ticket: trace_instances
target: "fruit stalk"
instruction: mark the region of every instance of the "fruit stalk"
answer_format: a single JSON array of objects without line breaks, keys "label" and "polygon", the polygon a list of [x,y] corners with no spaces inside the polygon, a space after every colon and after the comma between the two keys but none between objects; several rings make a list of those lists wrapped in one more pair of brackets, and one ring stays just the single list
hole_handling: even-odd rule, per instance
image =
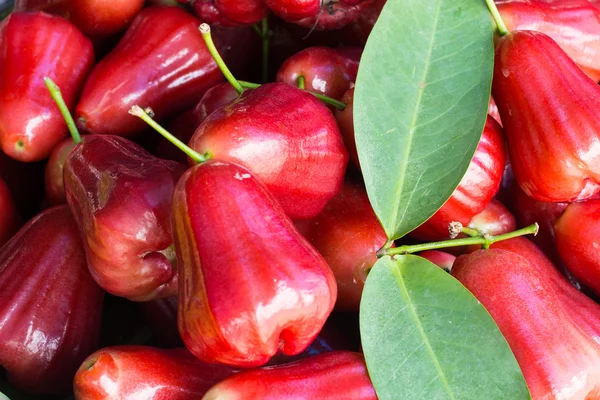
[{"label": "fruit stalk", "polygon": [[493,0],[486,0],[486,3],[490,12],[492,15],[497,26],[498,32],[500,36],[504,36],[508,34],[508,30],[500,14],[496,5]]},{"label": "fruit stalk", "polygon": [[56,103],[64,119],[75,144],[79,143],[81,141],[81,137],[71,114],[67,106],[66,105],[60,89],[52,79],[48,77],[44,77],[44,82],[49,91],[51,96]]},{"label": "fruit stalk", "polygon": [[193,160],[198,163],[202,163],[211,158],[209,153],[203,155],[195,151],[169,132],[163,127],[151,118],[149,114],[138,105],[134,105],[129,112],[130,114],[140,118],[172,143]]},{"label": "fruit stalk", "polygon": [[377,256],[380,257],[387,255],[391,256],[396,255],[417,253],[423,251],[462,246],[475,245],[481,245],[485,248],[489,248],[493,244],[497,242],[525,235],[531,234],[536,235],[539,229],[539,225],[535,223],[519,230],[504,234],[495,236],[487,234],[483,236],[427,243],[412,245],[406,245],[393,248],[383,248],[377,252]]},{"label": "fruit stalk", "polygon": [[219,68],[227,80],[236,90],[240,95],[244,90],[244,89],[235,78],[227,66],[216,48],[216,47],[212,38],[210,26],[206,23],[202,23],[198,28],[202,36],[211,55],[219,67]]}]

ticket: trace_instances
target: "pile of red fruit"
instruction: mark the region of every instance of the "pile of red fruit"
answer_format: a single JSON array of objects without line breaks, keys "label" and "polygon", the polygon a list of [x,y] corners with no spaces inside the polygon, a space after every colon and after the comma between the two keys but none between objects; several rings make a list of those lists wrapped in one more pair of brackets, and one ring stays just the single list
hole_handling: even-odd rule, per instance
[{"label": "pile of red fruit", "polygon": [[593,295],[600,295],[600,86],[600,1],[497,0],[497,6],[510,32],[499,21],[490,115],[467,173],[452,196],[434,216],[396,244],[389,242],[370,204],[362,181],[353,128],[353,97],[362,49],[386,0],[154,0],[16,0],[13,12],[0,23],[0,286],[0,393],[74,396],[79,399],[377,399],[359,344],[357,318],[362,290],[369,270],[390,246],[469,236],[494,237],[537,222],[541,233],[530,241],[520,236],[496,243],[489,249],[455,247],[453,254],[430,250],[420,255],[451,272],[487,308],[511,347],[534,399],[600,399],[600,306]]}]

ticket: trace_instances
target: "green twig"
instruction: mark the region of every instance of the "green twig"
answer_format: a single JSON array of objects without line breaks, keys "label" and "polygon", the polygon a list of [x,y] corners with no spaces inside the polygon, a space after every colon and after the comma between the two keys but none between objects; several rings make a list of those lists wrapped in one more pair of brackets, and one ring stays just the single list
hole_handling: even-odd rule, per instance
[{"label": "green twig", "polygon": [[169,132],[159,124],[150,117],[147,112],[140,107],[136,105],[129,110],[129,114],[139,117],[182,151],[189,157],[193,160],[198,163],[202,163],[206,161],[211,157],[207,154],[204,155],[200,154],[192,149],[184,143]]},{"label": "green twig", "polygon": [[[307,92],[313,95],[323,102],[327,104],[331,105],[343,111],[346,107],[346,104],[342,102],[326,96],[308,91]],[[254,83],[243,81],[237,81],[241,86],[246,89],[256,89],[262,85]]]},{"label": "green twig", "polygon": [[504,36],[508,34],[508,30],[504,22],[494,1],[495,0],[486,0],[486,1],[488,8],[492,15],[496,23],[498,31],[500,35],[500,36]]},{"label": "green twig", "polygon": [[299,89],[305,90],[305,77],[301,75],[297,79],[297,85]]},{"label": "green twig", "polygon": [[243,88],[235,78],[229,69],[216,48],[213,40],[211,34],[211,30],[209,25],[203,22],[198,28],[204,40],[211,55],[219,67],[219,68],[227,80],[234,88],[240,95],[243,91]]},{"label": "green twig", "polygon": [[48,77],[44,77],[44,82],[49,91],[51,96],[57,105],[66,123],[73,140],[76,144],[81,141],[81,137],[76,125],[68,108],[65,103],[64,99],[60,90],[58,86]]},{"label": "green twig", "polygon": [[383,248],[377,252],[377,256],[380,257],[387,255],[391,256],[396,255],[417,253],[423,251],[462,246],[477,245],[481,245],[485,248],[487,248],[494,243],[525,235],[531,234],[536,235],[539,229],[539,225],[536,223],[525,228],[512,232],[496,236],[488,235],[458,239],[436,242],[412,245],[406,245],[388,249]]}]

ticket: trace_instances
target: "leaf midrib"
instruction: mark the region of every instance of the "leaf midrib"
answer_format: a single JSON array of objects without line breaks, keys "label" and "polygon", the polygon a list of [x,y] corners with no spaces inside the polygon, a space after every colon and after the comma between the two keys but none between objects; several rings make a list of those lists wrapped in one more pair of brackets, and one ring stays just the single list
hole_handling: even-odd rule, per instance
[{"label": "leaf midrib", "polygon": [[456,400],[450,388],[449,384],[438,360],[425,333],[423,326],[420,321],[413,302],[409,294],[400,270],[402,268],[402,264],[398,260],[394,260],[397,267],[393,269],[393,273],[395,276],[401,291],[402,295],[406,301],[407,307],[423,340],[423,342],[438,372],[438,376],[440,377],[444,387],[451,399]]},{"label": "leaf midrib", "polygon": [[[435,22],[432,31],[425,68],[420,82],[414,111],[412,120],[408,130],[409,133],[407,141],[408,142],[404,149],[403,159],[405,162],[401,165],[401,169],[398,177],[392,213],[391,223],[395,225],[390,229],[386,229],[388,236],[396,236],[394,235],[390,235],[390,231],[395,233],[396,229],[401,223],[401,221],[397,222],[398,215],[400,207],[401,194],[404,187],[404,183],[409,164],[406,161],[409,157],[411,147],[415,135],[412,133],[416,126],[417,119],[420,114],[422,96],[427,86],[423,84],[429,73],[431,64],[431,60],[439,19],[440,11],[443,3],[439,0],[435,16]],[[404,214],[406,212],[407,206],[404,211]]]}]

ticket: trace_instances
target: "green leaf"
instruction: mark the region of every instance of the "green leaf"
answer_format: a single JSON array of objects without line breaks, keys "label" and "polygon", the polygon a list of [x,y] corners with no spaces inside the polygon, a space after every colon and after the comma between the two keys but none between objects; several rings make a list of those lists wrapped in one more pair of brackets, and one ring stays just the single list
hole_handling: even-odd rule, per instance
[{"label": "green leaf", "polygon": [[505,400],[530,399],[529,392],[518,364],[507,343],[487,311],[463,285],[440,268],[420,257],[407,255],[394,258],[386,257],[380,259],[368,275],[360,307],[360,327],[363,348],[370,376],[380,400],[442,399]]},{"label": "green leaf", "polygon": [[437,211],[450,196],[465,173],[480,138],[485,122],[490,94],[493,65],[493,36],[491,19],[483,0],[388,0],[370,36],[361,59],[354,97],[354,122],[358,154],[370,201],[388,236],[392,239],[400,238],[421,224]]}]

